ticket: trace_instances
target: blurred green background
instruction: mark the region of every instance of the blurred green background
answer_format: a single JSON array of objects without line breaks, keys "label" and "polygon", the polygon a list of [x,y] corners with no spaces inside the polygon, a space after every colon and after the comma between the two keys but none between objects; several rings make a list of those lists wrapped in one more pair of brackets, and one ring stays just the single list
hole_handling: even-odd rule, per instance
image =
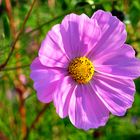
[{"label": "blurred green background", "polygon": [[29,65],[36,56],[41,42],[53,25],[60,23],[65,15],[72,12],[79,14],[84,13],[90,17],[97,9],[101,9],[112,12],[112,14],[116,16],[126,24],[128,34],[127,43],[132,45],[136,52],[136,56],[140,57],[140,0],[76,0],[36,0],[31,13],[23,29],[21,30],[26,15],[31,7],[33,0],[0,0],[0,65],[6,61],[11,51],[14,40],[17,38],[19,32],[22,31],[15,46],[6,65],[0,68],[0,140],[20,140],[24,139],[35,140],[95,140],[93,139],[102,140],[140,140],[140,79],[135,79],[136,87],[135,101],[131,109],[129,109],[124,117],[111,116],[106,126],[96,129],[92,129],[88,131],[84,131],[76,128],[71,124],[68,118],[62,119],[56,114],[55,109],[52,103],[48,106],[41,103],[37,100],[35,91],[33,88],[33,83],[29,76],[30,72]]}]

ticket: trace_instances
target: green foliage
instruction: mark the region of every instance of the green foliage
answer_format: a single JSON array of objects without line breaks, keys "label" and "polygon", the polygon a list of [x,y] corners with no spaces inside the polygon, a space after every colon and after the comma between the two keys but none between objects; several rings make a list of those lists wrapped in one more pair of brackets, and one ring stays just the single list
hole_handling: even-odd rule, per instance
[{"label": "green foliage", "polygon": [[[30,78],[30,70],[29,66],[32,61],[37,55],[40,44],[46,35],[46,34],[51,28],[54,25],[61,22],[62,18],[68,13],[72,12],[80,14],[85,13],[90,16],[98,9],[103,9],[109,11],[115,10],[116,11],[121,11],[125,17],[124,21],[126,25],[128,33],[128,38],[127,42],[131,44],[137,52],[137,56],[140,57],[140,4],[139,0],[129,1],[130,0],[125,0],[125,4],[123,1],[101,0],[56,0],[54,5],[53,2],[49,5],[47,0],[41,0],[37,1],[29,18],[26,24],[24,31],[22,35],[17,43],[17,47],[14,51],[8,63],[3,71],[0,71],[0,134],[3,134],[9,140],[22,140],[22,132],[21,127],[22,125],[20,111],[19,112],[20,105],[20,101],[19,96],[17,93],[17,89],[16,84],[19,77],[18,73],[22,73],[19,75],[25,80],[21,81],[27,90],[25,96],[26,99],[24,103],[24,106],[26,110],[26,124],[28,129],[44,105],[37,100],[36,94],[33,88],[33,83]],[[140,79],[135,80],[136,85],[136,89],[135,100],[132,108],[128,110],[127,114],[123,117],[111,116],[106,126],[93,130],[85,131],[75,128],[70,122],[68,118],[63,119],[59,118],[52,103],[42,116],[41,115],[39,122],[35,126],[35,128],[30,131],[28,138],[30,140],[89,140],[97,139],[100,140],[132,140],[130,139],[138,140],[140,137]],[[8,16],[6,12],[6,8],[4,0],[0,6],[0,65],[6,60],[11,49],[11,45],[13,41],[11,34],[11,29]],[[31,4],[32,0],[11,0],[12,8],[12,13],[16,27],[16,32],[18,32],[22,26],[25,16],[29,9]],[[22,69],[17,69],[20,65]]]},{"label": "green foliage", "polygon": [[8,15],[3,15],[3,26],[5,38],[10,38],[10,29],[9,20],[7,16]]},{"label": "green foliage", "polygon": [[133,27],[136,28],[137,25],[140,20],[140,13],[139,15],[140,11],[140,5],[139,1],[133,1],[132,3],[131,1],[131,6],[129,12],[130,19]]}]

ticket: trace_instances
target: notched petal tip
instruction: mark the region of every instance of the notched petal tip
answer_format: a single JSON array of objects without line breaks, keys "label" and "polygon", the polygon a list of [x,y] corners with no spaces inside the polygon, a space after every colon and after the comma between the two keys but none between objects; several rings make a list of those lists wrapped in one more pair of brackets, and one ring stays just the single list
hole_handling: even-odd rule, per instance
[{"label": "notched petal tip", "polygon": [[101,27],[103,25],[104,26],[106,24],[110,24],[111,27],[111,24],[117,22],[115,23],[120,23],[118,24],[120,28],[119,30],[123,32],[127,35],[126,28],[125,24],[121,21],[115,16],[112,15],[111,12],[107,12],[102,10],[100,10],[96,11],[92,16],[91,19],[96,19],[97,20],[100,25],[101,23]]},{"label": "notched petal tip", "polygon": [[[69,116],[70,120],[74,126],[80,129],[88,130],[93,128],[97,128],[105,125],[109,117],[109,111],[98,97],[95,93],[93,89],[88,85],[89,86],[78,86],[72,95],[70,102],[69,112]],[[97,109],[100,108],[100,110]]]},{"label": "notched petal tip", "polygon": [[96,74],[96,77],[95,75],[92,85],[93,83],[97,95],[107,108],[113,115],[120,116],[124,116],[127,110],[127,109],[131,108],[134,100],[135,89],[135,85],[133,81],[129,79],[122,79],[113,77],[113,78],[109,76],[105,76],[100,74]]},{"label": "notched petal tip", "polygon": [[93,20],[94,18],[97,22],[101,30],[101,37],[100,39],[94,48],[88,53],[88,57],[92,60],[98,59],[101,56],[108,53],[109,52],[113,51],[121,47],[125,42],[127,37],[127,33],[125,28],[125,24],[118,19],[117,17],[113,16],[112,15],[110,12],[106,12],[101,10],[97,10],[99,11],[95,12],[91,18]]},{"label": "notched petal tip", "polygon": [[98,16],[102,14],[108,14],[108,16],[112,16],[111,12],[101,10],[100,8],[99,10],[98,10],[95,12],[93,14],[91,18],[94,18],[94,16],[98,15]]}]

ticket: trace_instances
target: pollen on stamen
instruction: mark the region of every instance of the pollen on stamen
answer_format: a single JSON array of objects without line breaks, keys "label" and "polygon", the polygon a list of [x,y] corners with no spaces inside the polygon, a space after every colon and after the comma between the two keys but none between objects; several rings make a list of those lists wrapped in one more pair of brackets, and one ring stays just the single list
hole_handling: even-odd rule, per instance
[{"label": "pollen on stamen", "polygon": [[76,58],[71,61],[68,67],[68,71],[71,76],[77,83],[81,84],[85,84],[89,82],[92,78],[94,73],[94,67],[92,63],[88,58],[84,57],[78,57],[80,58]]}]

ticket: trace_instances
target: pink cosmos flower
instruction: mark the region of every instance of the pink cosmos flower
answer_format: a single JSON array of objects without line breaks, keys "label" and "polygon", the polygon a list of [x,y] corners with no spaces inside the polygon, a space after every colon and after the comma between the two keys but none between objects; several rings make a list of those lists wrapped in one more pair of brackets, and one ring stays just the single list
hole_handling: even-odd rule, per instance
[{"label": "pink cosmos flower", "polygon": [[140,61],[135,57],[135,53],[131,46],[126,44],[125,43],[127,35],[125,25],[117,18],[111,15],[111,13],[99,10],[90,18],[84,14],[80,15],[72,14],[65,16],[61,24],[57,24],[49,31],[40,48],[38,57],[33,62],[31,66],[31,77],[34,81],[34,87],[37,92],[37,96],[40,101],[46,103],[53,101],[57,112],[61,118],[69,116],[70,120],[75,127],[87,130],[91,128],[97,128],[105,125],[109,117],[110,112],[114,115],[123,116],[127,109],[131,107],[134,99],[135,87],[133,80],[139,76],[140,76]]}]

